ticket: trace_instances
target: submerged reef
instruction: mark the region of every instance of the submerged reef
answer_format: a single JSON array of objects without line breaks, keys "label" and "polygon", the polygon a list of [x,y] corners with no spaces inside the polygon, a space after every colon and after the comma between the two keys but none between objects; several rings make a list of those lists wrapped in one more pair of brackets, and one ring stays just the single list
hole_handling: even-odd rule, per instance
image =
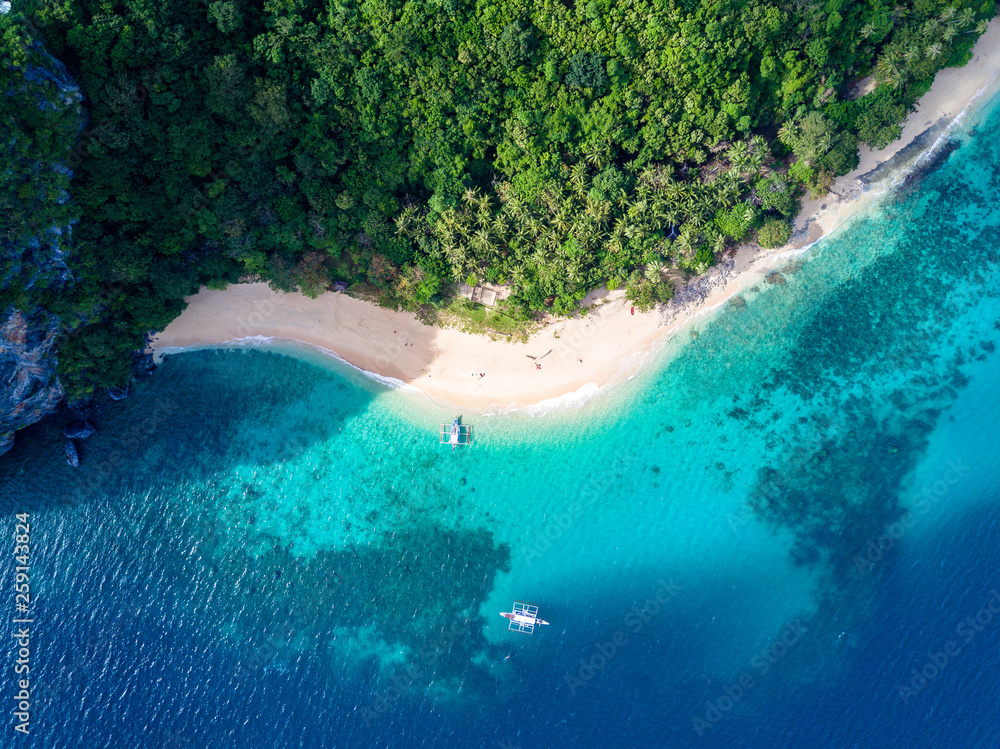
[{"label": "submerged reef", "polygon": [[[972,149],[997,149],[979,138],[959,153],[979,166],[922,173],[922,191],[895,195],[873,216],[861,218],[837,239],[840,247],[870,254],[868,263],[823,291],[822,303],[798,327],[791,355],[776,363],[768,379],[740,399],[731,415],[752,420],[767,436],[774,457],[760,469],[747,503],[758,517],[773,525],[792,529],[796,538],[791,554],[799,564],[826,564],[830,576],[822,594],[832,603],[842,603],[844,596],[866,596],[874,564],[888,552],[885,531],[906,512],[899,501],[940,417],[968,381],[965,365],[992,355],[997,340],[983,340],[984,331],[954,323],[975,311],[981,299],[1000,295],[1000,224],[990,187],[1000,183],[1000,160],[997,153],[964,153]],[[791,394],[808,407],[808,416],[790,420],[771,414],[772,394]],[[978,169],[990,172],[969,178]]]}]

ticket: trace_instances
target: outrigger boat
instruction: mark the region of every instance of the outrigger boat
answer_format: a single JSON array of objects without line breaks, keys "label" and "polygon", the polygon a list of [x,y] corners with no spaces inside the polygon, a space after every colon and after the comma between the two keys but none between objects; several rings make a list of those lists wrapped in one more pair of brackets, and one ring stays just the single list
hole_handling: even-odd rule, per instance
[{"label": "outrigger boat", "polygon": [[509,620],[508,630],[532,634],[536,625],[550,625],[547,621],[541,620],[538,616],[538,606],[524,602],[518,601],[514,601],[512,612],[501,612],[500,615]]},{"label": "outrigger boat", "polygon": [[441,444],[450,444],[454,451],[458,446],[463,445],[467,446],[472,444],[472,430],[471,426],[460,424],[460,417],[456,417],[449,430],[448,424],[441,424],[440,440]]}]

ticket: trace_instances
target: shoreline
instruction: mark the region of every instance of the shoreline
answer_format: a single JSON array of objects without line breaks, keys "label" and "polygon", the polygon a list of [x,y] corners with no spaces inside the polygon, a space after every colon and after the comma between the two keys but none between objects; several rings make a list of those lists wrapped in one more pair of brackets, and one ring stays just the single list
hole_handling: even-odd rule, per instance
[{"label": "shoreline", "polygon": [[879,152],[862,146],[859,168],[836,180],[826,196],[804,201],[794,222],[792,240],[784,247],[766,252],[747,244],[678,291],[674,301],[649,313],[632,313],[622,290],[609,293],[599,288],[583,301],[591,304],[588,314],[550,322],[523,343],[502,342],[455,330],[424,325],[412,313],[396,312],[331,291],[312,300],[299,293],[272,292],[265,283],[237,284],[220,291],[204,289],[188,299],[188,308],[152,340],[156,360],[173,351],[282,340],[300,342],[334,356],[388,386],[410,385],[438,404],[478,413],[519,410],[533,411],[561,403],[576,405],[639,372],[672,336],[754,284],[840,226],[888,190],[899,170],[912,169],[948,140],[948,136],[978,99],[986,100],[997,87],[1000,68],[1000,19],[994,19],[974,48],[966,66],[939,71],[931,88],[904,122],[902,137]]}]

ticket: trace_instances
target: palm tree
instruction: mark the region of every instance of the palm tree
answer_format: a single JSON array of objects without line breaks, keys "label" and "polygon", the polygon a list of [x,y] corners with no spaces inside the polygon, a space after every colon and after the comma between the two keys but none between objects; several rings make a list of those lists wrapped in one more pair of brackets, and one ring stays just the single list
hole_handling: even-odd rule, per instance
[{"label": "palm tree", "polygon": [[884,81],[896,77],[901,77],[901,70],[899,65],[900,59],[898,51],[894,49],[886,52],[879,58],[876,68],[877,73]]},{"label": "palm tree", "polygon": [[480,229],[474,234],[470,243],[473,249],[477,250],[480,254],[480,256],[492,254],[494,248],[494,244],[489,232],[484,229]]},{"label": "palm tree", "polygon": [[583,161],[578,161],[571,169],[571,176],[570,181],[574,188],[574,191],[579,195],[586,193],[587,183],[587,164]]},{"label": "palm tree", "polygon": [[641,227],[635,224],[628,224],[623,229],[624,236],[630,240],[644,239],[646,233]]},{"label": "palm tree", "polygon": [[726,242],[725,237],[721,232],[717,233],[712,241],[713,247],[713,252],[718,255],[724,251]]},{"label": "palm tree", "polygon": [[705,212],[698,207],[693,206],[688,214],[688,222],[691,226],[700,227],[706,223],[707,219]]},{"label": "palm tree", "polygon": [[635,202],[630,205],[627,211],[627,215],[631,218],[636,219],[642,216],[646,211],[648,207],[648,202],[644,199],[640,198]]},{"label": "palm tree", "polygon": [[509,274],[508,281],[513,288],[520,288],[524,286],[526,279],[526,273],[523,265],[518,264],[512,267]]},{"label": "palm tree", "polygon": [[555,227],[549,226],[544,230],[541,239],[542,244],[548,252],[555,251],[561,245],[565,235]]},{"label": "palm tree", "polygon": [[720,207],[728,207],[735,203],[740,193],[740,186],[734,181],[727,181],[716,194],[715,203]]},{"label": "palm tree", "polygon": [[584,160],[596,169],[602,169],[610,160],[610,156],[606,147],[600,144],[594,143],[586,145],[584,152]]},{"label": "palm tree", "polygon": [[692,228],[686,225],[681,230],[680,234],[675,241],[675,247],[680,254],[687,257],[693,256],[694,252],[695,237]]},{"label": "palm tree", "polygon": [[437,225],[454,231],[457,221],[457,214],[454,208],[449,207],[442,213]]},{"label": "palm tree", "polygon": [[668,201],[672,204],[680,204],[684,200],[686,193],[686,183],[671,182],[665,189],[664,193]]},{"label": "palm tree", "polygon": [[714,200],[712,195],[706,192],[702,192],[694,195],[689,206],[690,220],[695,226],[700,226],[707,220],[708,216],[712,211]]},{"label": "palm tree", "polygon": [[942,48],[940,43],[933,43],[927,47],[926,53],[927,57],[932,59],[938,57],[941,53]]},{"label": "palm tree", "polygon": [[585,280],[585,274],[580,262],[570,262],[565,267],[565,272],[568,279],[571,283],[578,284]]},{"label": "palm tree", "polygon": [[874,24],[869,22],[861,29],[862,38],[867,40],[867,39],[875,34],[876,28]]},{"label": "palm tree", "polygon": [[504,242],[510,234],[510,227],[505,216],[501,213],[497,213],[493,220],[491,227],[492,232],[495,234],[499,241]]},{"label": "palm tree", "polygon": [[467,265],[468,255],[467,245],[459,243],[448,243],[443,245],[443,249],[445,256],[449,261],[453,268],[455,279],[461,279],[464,275],[464,271]]},{"label": "palm tree", "polygon": [[975,28],[975,32],[980,35],[984,34],[988,28],[989,24],[989,20],[984,19],[979,22]]},{"label": "palm tree", "polygon": [[471,232],[471,216],[467,211],[463,210],[462,212],[456,212],[455,232],[458,236],[467,238]]},{"label": "palm tree", "polygon": [[663,266],[658,263],[654,262],[647,265],[644,274],[645,279],[650,283],[657,284],[662,282],[662,276]]},{"label": "palm tree", "polygon": [[678,224],[679,213],[676,205],[669,205],[663,210],[662,215],[666,225],[670,227],[676,227]]},{"label": "palm tree", "polygon": [[651,185],[645,182],[640,181],[635,191],[637,197],[641,200],[645,200],[652,196],[653,192],[653,189]]},{"label": "palm tree", "polygon": [[959,27],[964,28],[970,25],[974,21],[975,12],[970,8],[965,8],[958,13],[955,19],[955,22]]},{"label": "palm tree", "polygon": [[531,254],[531,261],[535,268],[540,270],[548,264],[548,258],[549,254],[547,248],[540,242],[536,242],[533,250]]},{"label": "palm tree", "polygon": [[558,211],[551,221],[551,225],[553,226],[561,232],[566,232],[569,228],[571,224],[571,219],[569,207],[565,205],[560,207]]},{"label": "palm tree", "polygon": [[736,141],[731,145],[727,151],[726,156],[731,166],[729,172],[731,176],[739,177],[745,169],[750,153],[749,146],[745,141]]},{"label": "palm tree", "polygon": [[511,198],[503,205],[501,214],[506,216],[519,226],[523,225],[525,217],[525,207],[517,198]]},{"label": "palm tree", "polygon": [[778,131],[777,136],[780,142],[789,148],[793,150],[799,139],[800,133],[796,116],[782,124]]},{"label": "palm tree", "polygon": [[749,150],[744,169],[753,175],[759,172],[769,152],[766,140],[761,135],[754,135],[749,142]]},{"label": "palm tree", "polygon": [[596,225],[601,228],[606,228],[608,224],[610,213],[610,208],[607,203],[601,201],[594,204],[588,200],[585,215],[591,217]]},{"label": "palm tree", "polygon": [[661,180],[661,188],[672,182],[674,178],[675,168],[672,164],[667,164],[660,167]]},{"label": "palm tree", "polygon": [[405,208],[395,219],[398,235],[407,235],[416,216],[416,210],[414,206],[410,205]]},{"label": "palm tree", "polygon": [[534,215],[529,215],[525,223],[525,226],[528,236],[534,239],[539,237],[546,228],[544,222],[538,217]]}]

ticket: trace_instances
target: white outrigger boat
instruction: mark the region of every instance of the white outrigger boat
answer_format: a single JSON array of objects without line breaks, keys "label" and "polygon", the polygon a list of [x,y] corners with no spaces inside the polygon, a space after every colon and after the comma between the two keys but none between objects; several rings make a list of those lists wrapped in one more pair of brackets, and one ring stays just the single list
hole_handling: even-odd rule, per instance
[{"label": "white outrigger boat", "polygon": [[524,602],[518,601],[514,601],[512,612],[501,612],[500,615],[509,620],[508,630],[532,634],[536,625],[550,625],[547,621],[541,620],[538,616],[538,606]]},{"label": "white outrigger boat", "polygon": [[471,426],[460,424],[460,417],[456,417],[449,430],[448,424],[441,424],[440,440],[441,444],[450,444],[454,450],[459,446],[463,445],[468,446],[472,444],[472,430]]}]

